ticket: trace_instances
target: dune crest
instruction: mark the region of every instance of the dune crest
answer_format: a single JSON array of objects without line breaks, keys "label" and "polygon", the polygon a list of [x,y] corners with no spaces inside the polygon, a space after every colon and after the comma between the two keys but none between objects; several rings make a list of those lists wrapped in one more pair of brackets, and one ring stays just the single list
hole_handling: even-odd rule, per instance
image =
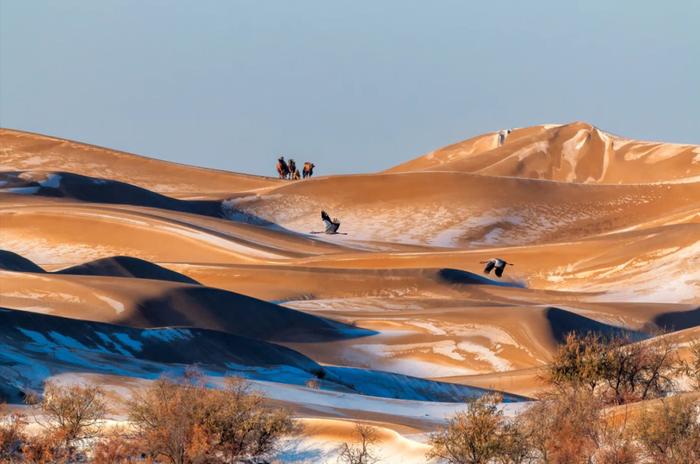
[{"label": "dune crest", "polygon": [[610,134],[584,122],[575,122],[570,124],[514,129],[505,136],[504,131],[486,134],[442,148],[387,170],[392,173],[422,171],[459,171],[491,176],[501,176],[551,180],[565,182],[607,184],[624,184],[670,182],[696,182],[700,180],[700,146],[654,142],[638,141]]},{"label": "dune crest", "polygon": [[[299,445],[316,456],[336,456],[319,443],[348,439],[352,421],[377,423],[385,446],[407,462],[424,462],[426,434],[464,407],[464,400],[495,390],[504,394],[503,411],[512,415],[546,387],[540,377],[568,333],[624,334],[634,344],[665,338],[685,357],[700,328],[700,146],[628,140],[581,122],[497,131],[453,144],[380,173],[315,177],[301,181],[288,181],[181,165],[42,135],[0,129],[0,365],[0,399],[19,402],[24,387],[38,388],[46,378],[99,383],[122,393],[125,386],[140,388],[162,373],[177,374],[193,363],[204,369],[210,386],[218,386],[228,374],[246,378],[274,404],[289,407],[313,427]],[[321,210],[340,220],[340,235],[322,234]],[[495,258],[509,262],[502,276],[487,273],[483,263]]]}]

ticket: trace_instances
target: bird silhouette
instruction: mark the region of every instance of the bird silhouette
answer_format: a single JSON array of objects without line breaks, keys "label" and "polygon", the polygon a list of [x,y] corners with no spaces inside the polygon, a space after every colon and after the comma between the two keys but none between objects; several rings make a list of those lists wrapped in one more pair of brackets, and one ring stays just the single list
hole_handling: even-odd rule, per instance
[{"label": "bird silhouette", "polygon": [[480,264],[486,264],[484,269],[484,273],[488,274],[495,269],[495,273],[497,277],[501,277],[505,269],[506,265],[514,265],[513,263],[509,263],[502,259],[498,258],[493,258],[486,261],[481,261]]}]

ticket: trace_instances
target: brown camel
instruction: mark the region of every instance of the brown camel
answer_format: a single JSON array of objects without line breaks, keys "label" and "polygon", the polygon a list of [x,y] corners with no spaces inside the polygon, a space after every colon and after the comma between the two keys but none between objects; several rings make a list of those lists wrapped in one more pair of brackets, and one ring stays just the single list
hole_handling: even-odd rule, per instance
[{"label": "brown camel", "polygon": [[292,179],[295,171],[297,170],[295,162],[293,159],[289,159],[287,163],[288,166],[289,178]]},{"label": "brown camel", "polygon": [[304,165],[302,175],[303,178],[312,177],[315,164],[314,164],[310,162],[305,162]]},{"label": "brown camel", "polygon": [[280,179],[286,179],[290,172],[287,164],[285,161],[283,156],[280,156],[280,157],[277,162],[276,168]]}]

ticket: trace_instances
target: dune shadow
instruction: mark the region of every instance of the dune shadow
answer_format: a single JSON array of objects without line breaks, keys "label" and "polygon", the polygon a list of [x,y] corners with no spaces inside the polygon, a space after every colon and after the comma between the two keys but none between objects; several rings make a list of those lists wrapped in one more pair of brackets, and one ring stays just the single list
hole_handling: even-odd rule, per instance
[{"label": "dune shadow", "polygon": [[548,307],[545,311],[545,316],[549,323],[552,334],[555,340],[559,343],[563,343],[569,333],[573,333],[580,335],[584,335],[588,333],[596,333],[607,337],[620,336],[624,336],[636,341],[641,340],[648,337],[644,333],[603,323],[597,321],[566,310],[554,307]]},{"label": "dune shadow", "polygon": [[23,180],[19,177],[23,172],[7,172],[2,174],[7,182],[14,182],[15,188],[32,189],[31,193],[38,196],[72,198],[76,200],[94,203],[119,204],[157,208],[216,217],[222,217],[221,202],[212,200],[181,200],[166,196],[128,183],[112,180],[85,176],[68,172],[53,172],[50,181]]},{"label": "dune shadow", "polygon": [[21,256],[21,255],[15,253],[7,250],[0,250],[0,270],[19,272],[26,272],[45,273],[45,270],[30,260]]},{"label": "dune shadow", "polygon": [[211,330],[174,327],[143,329],[4,308],[0,308],[0,374],[4,380],[0,385],[0,391],[6,396],[16,395],[18,382],[39,385],[43,379],[57,372],[89,372],[144,377],[158,376],[174,366],[197,365],[224,373],[230,369],[267,369],[281,366],[306,377],[312,377],[322,370],[321,366],[309,358],[289,348],[265,341]]},{"label": "dune shadow", "polygon": [[60,274],[94,276],[104,276],[149,279],[192,284],[201,284],[199,282],[183,274],[168,269],[148,261],[128,256],[113,256],[92,261],[60,270],[55,272],[55,274]]},{"label": "dune shadow", "polygon": [[525,288],[525,285],[521,283],[508,281],[497,281],[471,272],[450,268],[443,268],[438,270],[438,277],[442,280],[450,284],[473,285],[488,285],[504,287]]},{"label": "dune shadow", "polygon": [[686,329],[698,326],[700,325],[700,305],[694,309],[683,311],[674,311],[661,314],[655,317],[654,322],[657,326],[665,330],[674,331]]},{"label": "dune shadow", "polygon": [[159,296],[142,300],[137,302],[137,310],[116,323],[146,327],[173,326],[206,328],[262,340],[285,342],[309,342],[328,341],[354,338],[376,334],[376,332],[356,327],[323,317],[310,314],[226,290],[209,287],[183,286],[167,290]]}]

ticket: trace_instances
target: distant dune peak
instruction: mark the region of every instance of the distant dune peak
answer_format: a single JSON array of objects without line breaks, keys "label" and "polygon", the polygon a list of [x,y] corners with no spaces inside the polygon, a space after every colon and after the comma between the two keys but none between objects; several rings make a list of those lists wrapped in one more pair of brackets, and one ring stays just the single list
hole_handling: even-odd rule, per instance
[{"label": "distant dune peak", "polygon": [[57,272],[61,274],[107,276],[161,280],[175,282],[194,284],[200,284],[195,280],[190,278],[185,275],[170,270],[145,260],[127,256],[113,256],[115,257],[104,258],[64,269]]},{"label": "distant dune peak", "polygon": [[606,132],[586,122],[578,121],[560,125],[550,124],[521,128],[505,128],[447,146],[392,168],[387,172],[438,171],[455,171],[494,176],[519,177],[577,183],[623,184],[693,181],[700,177],[700,146],[658,142],[638,141]]},{"label": "distant dune peak", "polygon": [[0,270],[19,272],[34,272],[41,273],[45,272],[42,268],[30,260],[25,258],[20,255],[10,251],[4,250],[0,250]]}]

